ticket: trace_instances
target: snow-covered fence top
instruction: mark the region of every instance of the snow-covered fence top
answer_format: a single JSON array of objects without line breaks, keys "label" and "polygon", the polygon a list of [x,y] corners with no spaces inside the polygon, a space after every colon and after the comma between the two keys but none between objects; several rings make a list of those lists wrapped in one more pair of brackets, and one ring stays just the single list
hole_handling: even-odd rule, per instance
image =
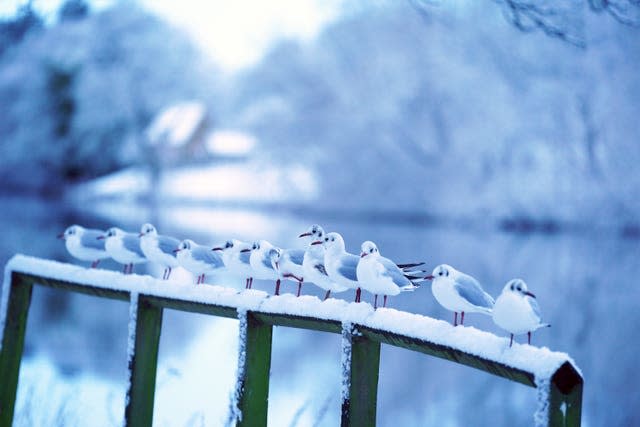
[{"label": "snow-covered fence top", "polygon": [[[373,309],[369,304],[351,303],[337,299],[320,300],[312,296],[295,297],[291,294],[272,296],[258,290],[241,290],[218,286],[183,284],[159,280],[149,276],[127,275],[112,271],[92,269],[16,254],[6,265],[0,310],[0,378],[6,378],[9,360],[16,358],[6,346],[19,344],[18,367],[23,342],[16,343],[13,328],[24,328],[13,300],[20,300],[20,288],[28,288],[24,318],[25,323],[32,285],[37,284],[132,302],[129,351],[130,379],[126,419],[129,424],[143,420],[151,421],[151,415],[140,418],[132,401],[149,400],[149,386],[154,384],[162,309],[167,308],[239,319],[248,346],[241,348],[238,386],[237,417],[238,424],[260,425],[262,419],[266,424],[266,403],[271,347],[271,326],[278,325],[343,334],[343,355],[348,352],[343,381],[343,425],[351,425],[351,420],[369,419],[375,424],[375,402],[377,385],[380,342],[390,344],[468,365],[539,389],[539,409],[536,415],[537,423],[548,425],[580,425],[582,375],[568,354],[528,345],[515,344],[510,348],[508,339],[470,327],[454,327],[447,322],[420,315],[387,308]],[[0,385],[0,427],[4,424],[9,395],[8,386]],[[144,384],[136,395],[136,366],[154,364],[152,371],[140,374]],[[265,396],[255,396],[255,388]],[[154,396],[151,391],[150,404],[152,409]]]}]

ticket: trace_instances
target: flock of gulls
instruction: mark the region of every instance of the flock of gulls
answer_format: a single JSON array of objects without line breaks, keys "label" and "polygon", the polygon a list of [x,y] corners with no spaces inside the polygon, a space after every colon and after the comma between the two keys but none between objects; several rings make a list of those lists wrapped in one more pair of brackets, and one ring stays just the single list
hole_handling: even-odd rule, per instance
[{"label": "flock of gulls", "polygon": [[494,323],[511,334],[510,345],[512,347],[514,335],[527,334],[530,345],[532,331],[551,325],[542,322],[538,302],[522,279],[509,280],[495,301],[481,286],[476,279],[445,264],[437,265],[430,275],[422,268],[424,263],[399,264],[382,256],[374,241],[362,242],[360,255],[346,252],[343,237],[337,232],[326,233],[320,225],[313,225],[298,237],[306,239],[306,249],[285,249],[277,247],[265,240],[250,243],[232,239],[216,247],[200,245],[189,239],[182,240],[159,234],[153,224],[143,224],[139,233],[126,232],[116,227],[103,231],[72,224],[58,237],[64,239],[68,252],[77,259],[91,262],[94,269],[102,259],[110,258],[123,265],[125,274],[132,274],[134,265],[150,261],[158,264],[164,268],[163,280],[169,279],[173,268],[180,266],[197,276],[197,284],[203,284],[208,273],[224,272],[245,281],[245,288],[251,289],[254,279],[275,281],[275,295],[279,295],[281,280],[289,280],[297,283],[297,293],[299,297],[303,283],[312,283],[326,291],[325,300],[333,294],[355,289],[355,302],[361,302],[362,289],[374,295],[374,310],[378,304],[378,296],[383,296],[383,307],[386,307],[388,297],[417,289],[423,281],[432,281],[432,295],[446,309],[454,312],[453,326],[458,325],[458,312],[462,326],[465,313],[480,313],[492,316]]}]

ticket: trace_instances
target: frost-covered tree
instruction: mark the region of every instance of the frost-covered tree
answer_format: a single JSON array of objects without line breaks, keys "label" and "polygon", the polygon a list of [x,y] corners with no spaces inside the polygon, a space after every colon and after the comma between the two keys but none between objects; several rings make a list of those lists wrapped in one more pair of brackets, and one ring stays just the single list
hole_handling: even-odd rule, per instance
[{"label": "frost-covered tree", "polygon": [[15,16],[0,21],[0,57],[8,48],[21,42],[26,35],[30,32],[44,28],[44,22],[42,18],[32,6],[32,1],[30,1],[19,7]]},{"label": "frost-covered tree", "polygon": [[4,189],[36,190],[51,193],[59,192],[69,180],[85,179],[113,171],[124,166],[144,162],[139,149],[142,131],[156,113],[170,104],[187,99],[206,99],[211,97],[215,71],[205,62],[186,36],[157,18],[134,6],[122,4],[79,20],[64,21],[26,39],[20,49],[15,50],[0,61],[0,104],[3,108],[3,119],[0,123],[0,158],[0,177]]},{"label": "frost-covered tree", "polygon": [[640,209],[635,189],[640,188],[640,176],[632,166],[640,156],[640,128],[632,124],[638,113],[640,92],[635,75],[640,61],[639,29],[590,13],[584,16],[585,49],[545,35],[542,31],[523,33],[505,20],[500,9],[473,2],[417,9],[408,2],[386,2],[381,6],[356,9],[325,30],[316,42],[308,44],[283,43],[266,56],[262,64],[242,77],[238,84],[233,120],[252,129],[265,143],[264,150],[284,164],[301,160],[321,176],[325,205],[348,206],[384,211],[433,213],[450,218],[499,218],[517,226],[521,223],[632,221]]},{"label": "frost-covered tree", "polygon": [[88,16],[90,10],[88,5],[86,1],[82,0],[66,0],[60,7],[57,13],[59,21],[80,20]]}]

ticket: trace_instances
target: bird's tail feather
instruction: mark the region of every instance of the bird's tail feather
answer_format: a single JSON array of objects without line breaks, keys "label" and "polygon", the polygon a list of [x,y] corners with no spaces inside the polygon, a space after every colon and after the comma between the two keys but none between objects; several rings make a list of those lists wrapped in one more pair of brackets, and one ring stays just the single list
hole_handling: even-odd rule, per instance
[{"label": "bird's tail feather", "polygon": [[417,283],[415,283],[411,282],[411,284],[400,287],[400,290],[403,292],[414,291],[414,290],[419,288],[421,286]]},{"label": "bird's tail feather", "polygon": [[424,262],[419,262],[415,263],[411,263],[401,264],[397,264],[398,267],[403,270],[409,269],[424,265],[426,263]]}]

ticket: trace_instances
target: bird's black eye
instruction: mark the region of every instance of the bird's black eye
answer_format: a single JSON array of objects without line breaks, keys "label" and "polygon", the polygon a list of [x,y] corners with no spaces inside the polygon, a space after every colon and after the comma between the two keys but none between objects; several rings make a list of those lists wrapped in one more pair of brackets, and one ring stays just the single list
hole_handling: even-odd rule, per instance
[{"label": "bird's black eye", "polygon": [[333,236],[331,239],[332,242],[336,240],[335,239]]},{"label": "bird's black eye", "polygon": [[522,290],[521,286],[517,286],[517,288],[515,288],[519,291],[523,291]]},{"label": "bird's black eye", "polygon": [[443,274],[443,272],[441,271],[437,274],[440,276],[444,275]]},{"label": "bird's black eye", "polygon": [[445,276],[447,276],[448,278],[449,274],[448,270],[447,269],[445,272]]},{"label": "bird's black eye", "polygon": [[372,248],[368,251],[371,253],[375,252],[374,251],[374,249]]},{"label": "bird's black eye", "polygon": [[510,288],[513,292],[514,288],[514,285],[512,284],[511,283]]}]

